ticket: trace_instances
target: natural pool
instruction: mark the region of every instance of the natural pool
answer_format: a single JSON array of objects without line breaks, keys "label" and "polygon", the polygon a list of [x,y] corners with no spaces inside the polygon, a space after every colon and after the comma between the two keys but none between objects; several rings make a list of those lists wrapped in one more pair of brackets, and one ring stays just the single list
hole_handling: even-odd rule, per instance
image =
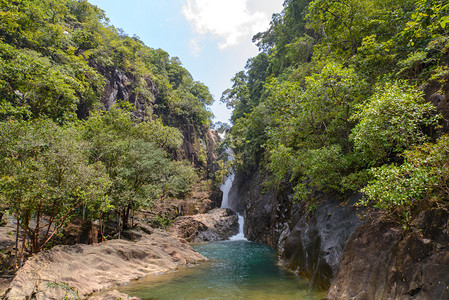
[{"label": "natural pool", "polygon": [[145,299],[164,300],[189,299],[268,299],[281,300],[285,299],[312,300],[322,299],[326,296],[324,292],[310,289],[308,282],[281,268],[276,265],[276,254],[274,250],[267,246],[250,242],[245,240],[233,240],[235,241],[213,242],[204,244],[194,245],[195,249],[210,259],[210,261],[195,267],[181,269],[175,272],[170,272],[162,275],[152,276],[119,289],[130,296],[135,296]]}]

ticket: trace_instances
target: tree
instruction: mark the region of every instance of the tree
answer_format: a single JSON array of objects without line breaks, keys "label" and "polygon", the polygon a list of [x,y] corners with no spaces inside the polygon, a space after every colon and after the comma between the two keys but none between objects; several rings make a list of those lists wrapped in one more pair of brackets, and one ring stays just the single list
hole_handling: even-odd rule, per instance
[{"label": "tree", "polygon": [[397,83],[388,83],[383,86],[379,87],[376,91],[364,105],[359,107],[359,111],[351,119],[358,122],[352,131],[351,138],[357,150],[363,153],[367,164],[374,166],[387,162],[407,149],[411,149],[412,146],[427,141],[428,137],[424,132],[425,127],[437,124],[438,117],[434,114],[435,109],[431,103],[426,103],[423,98],[421,92],[403,82]]},{"label": "tree", "polygon": [[309,12],[308,16],[309,24],[315,31],[324,37],[324,42],[332,48],[329,50],[336,52],[343,51],[340,55],[344,56],[349,49],[349,55],[354,55],[364,35],[363,30],[367,30],[368,18],[372,13],[373,9],[373,1],[369,0],[315,0],[310,3],[308,8]]},{"label": "tree", "polygon": [[447,135],[443,135],[435,144],[429,143],[417,146],[410,150],[405,151],[403,155],[404,159],[404,163],[400,165],[392,164],[371,169],[374,179],[361,191],[366,195],[365,199],[360,202],[365,206],[369,203],[393,216],[401,218],[405,225],[409,225],[414,215],[422,209],[434,205],[444,205],[449,193],[449,174],[448,170],[449,148],[449,139]]},{"label": "tree", "polygon": [[[194,173],[193,168],[179,165],[179,169],[168,159],[163,147],[175,150],[180,146],[179,131],[163,125],[158,121],[149,120],[142,122],[133,121],[131,114],[130,107],[123,102],[124,108],[112,107],[107,111],[96,111],[85,123],[83,137],[91,144],[89,149],[91,163],[100,162],[105,166],[112,183],[111,187],[108,193],[110,195],[117,214],[121,217],[123,227],[127,227],[130,213],[134,209],[151,207],[154,201],[174,191],[173,195],[185,194],[191,190],[191,184],[187,187],[181,183],[183,177],[194,178],[190,181],[186,179],[189,184],[198,179],[189,173]],[[176,136],[168,137],[171,132]]]},{"label": "tree", "polygon": [[270,83],[265,85],[267,92],[267,97],[264,103],[267,107],[271,118],[266,130],[268,138],[265,143],[268,159],[268,167],[276,176],[278,180],[295,180],[296,184],[297,198],[303,198],[312,190],[321,190],[331,192],[342,192],[353,188],[346,183],[351,172],[357,172],[361,166],[356,161],[349,138],[353,123],[350,118],[354,111],[356,104],[361,102],[361,96],[366,83],[359,79],[355,71],[333,62],[327,62],[321,71],[305,78],[305,85],[293,80],[273,79]]},{"label": "tree", "polygon": [[75,91],[77,87],[77,82],[72,78],[64,76],[57,68],[53,68],[49,60],[43,57],[38,53],[34,51],[20,51],[9,45],[0,43],[0,59],[2,66],[2,74],[0,74],[0,79],[4,81],[4,85],[0,87],[0,94],[12,107],[25,108],[31,113],[33,117],[38,117],[42,116],[49,117],[56,121],[62,122],[74,119],[78,101],[75,95]]},{"label": "tree", "polygon": [[[29,239],[30,243],[30,253],[36,253],[43,249],[46,245],[74,214],[76,210],[82,208],[95,209],[97,214],[107,209],[109,199],[106,195],[110,182],[101,163],[90,165],[87,160],[86,145],[80,140],[78,132],[73,127],[62,128],[48,120],[37,120],[33,122],[8,121],[0,123],[1,132],[0,143],[1,147],[0,154],[1,167],[0,172],[0,198],[5,201],[23,231],[20,265],[22,264],[24,252]],[[34,228],[29,227],[32,218],[37,219]],[[18,242],[18,230],[16,240]]]},{"label": "tree", "polygon": [[244,71],[239,71],[231,80],[233,84],[232,88],[225,90],[222,95],[220,101],[226,104],[227,108],[233,108],[234,112],[231,117],[231,121],[234,122],[239,118],[244,116],[244,114],[249,112],[252,107],[249,106],[250,100],[250,93],[249,88],[247,83],[248,79]]}]

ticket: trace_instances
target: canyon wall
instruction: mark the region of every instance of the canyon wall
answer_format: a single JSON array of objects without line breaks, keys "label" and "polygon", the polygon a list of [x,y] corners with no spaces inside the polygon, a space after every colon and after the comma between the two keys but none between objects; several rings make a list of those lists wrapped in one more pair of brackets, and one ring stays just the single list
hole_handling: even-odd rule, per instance
[{"label": "canyon wall", "polygon": [[230,194],[230,203],[245,214],[245,235],[249,240],[265,243],[276,248],[281,264],[300,275],[309,279],[312,285],[322,289],[329,289],[328,299],[447,299],[449,291],[449,255],[448,214],[444,209],[426,211],[405,231],[399,223],[386,220],[372,212],[364,218],[364,211],[353,206],[359,199],[361,195],[350,195],[344,198],[318,193],[314,195],[316,206],[311,207],[300,201],[294,201],[291,188],[286,183],[275,191],[263,188],[262,184],[267,175],[254,171],[252,175],[237,173]]}]

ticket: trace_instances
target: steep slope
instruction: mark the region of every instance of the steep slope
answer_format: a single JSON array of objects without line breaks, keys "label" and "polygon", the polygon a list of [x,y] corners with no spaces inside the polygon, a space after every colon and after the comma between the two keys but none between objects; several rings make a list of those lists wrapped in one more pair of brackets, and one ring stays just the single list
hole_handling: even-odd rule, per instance
[{"label": "steep slope", "polygon": [[214,102],[207,87],[196,81],[182,65],[178,58],[169,56],[165,51],[148,47],[135,36],[131,38],[121,30],[113,27],[101,9],[84,1],[65,0],[61,1],[46,0],[37,2],[33,1],[22,1],[15,3],[4,1],[0,3],[3,19],[7,20],[0,29],[1,42],[0,47],[0,91],[2,107],[0,118],[4,120],[11,117],[22,118],[48,117],[59,123],[71,121],[77,116],[82,119],[86,119],[94,108],[109,109],[119,100],[130,103],[134,109],[134,117],[140,120],[161,119],[164,125],[178,128],[183,135],[183,147],[173,153],[179,160],[188,159],[198,167],[207,170],[213,159],[213,152],[214,136],[209,131],[211,113],[207,107]]},{"label": "steep slope", "polygon": [[[212,114],[207,107],[214,102],[208,88],[200,82],[194,80],[178,59],[161,50],[148,47],[136,36],[131,37],[111,24],[102,10],[85,0],[45,0],[41,1],[23,0],[17,1],[0,1],[0,129],[0,205],[18,223],[17,227],[14,248],[8,252],[9,261],[20,268],[26,258],[60,242],[58,235],[71,219],[89,220],[89,226],[98,228],[98,240],[103,241],[111,236],[120,236],[121,231],[133,225],[134,210],[152,209],[157,202],[179,203],[186,198],[207,200],[209,208],[217,205],[211,180],[215,167],[215,147],[218,137],[210,128]],[[173,216],[160,209],[155,218],[175,217],[184,212],[178,211]]]},{"label": "steep slope", "polygon": [[[287,0],[282,12],[273,16],[270,29],[254,36],[253,41],[259,46],[260,54],[248,60],[246,67],[232,79],[233,85],[223,93],[222,100],[234,110],[232,118],[233,126],[228,137],[235,154],[235,183],[231,192],[234,206],[246,216],[245,231],[247,238],[276,246],[283,263],[325,289],[331,288],[329,296],[338,299],[359,299],[410,298],[429,299],[446,297],[447,275],[447,247],[443,246],[447,233],[445,213],[434,213],[435,220],[427,224],[424,216],[435,211],[448,212],[448,158],[448,56],[449,50],[448,3],[439,0],[407,1],[386,1],[369,0],[357,1]],[[431,292],[430,283],[419,276],[432,269],[436,290]],[[364,266],[364,257],[371,258]],[[433,234],[422,234],[429,229]]]}]

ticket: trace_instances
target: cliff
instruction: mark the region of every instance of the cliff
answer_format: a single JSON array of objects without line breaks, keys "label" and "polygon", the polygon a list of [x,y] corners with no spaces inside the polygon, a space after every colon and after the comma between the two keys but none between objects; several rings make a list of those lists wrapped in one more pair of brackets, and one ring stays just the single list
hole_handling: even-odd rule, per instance
[{"label": "cliff", "polygon": [[236,198],[241,199],[240,206],[244,209],[245,223],[245,236],[250,240],[266,243],[277,249],[281,263],[293,271],[311,280],[312,284],[324,289],[329,288],[330,282],[338,272],[344,246],[355,230],[362,222],[357,216],[357,211],[352,205],[358,199],[357,195],[348,199],[348,204],[342,204],[337,198],[322,194],[316,195],[317,206],[311,211],[303,202],[297,202],[293,201],[292,189],[286,183],[275,191],[265,191],[262,184],[267,176],[255,171],[253,176],[244,176],[238,173],[231,189],[232,201],[237,202]]},{"label": "cliff", "polygon": [[449,299],[449,233],[447,225],[449,220],[449,213],[442,209],[432,209],[421,213],[419,217],[414,221],[410,230],[405,231],[398,225],[382,218],[372,218],[362,226],[358,227],[346,245],[338,274],[333,279],[328,295],[328,299],[364,299],[368,300],[381,299]]},{"label": "cliff", "polygon": [[[163,121],[164,125],[177,128],[183,134],[183,139],[182,146],[173,153],[177,160],[188,160],[197,167],[207,171],[207,176],[216,170],[215,162],[216,158],[215,150],[215,146],[219,138],[216,130],[210,130],[209,126],[200,122],[194,122],[189,114],[177,114],[163,105],[166,100],[166,96],[162,95],[156,81],[149,76],[144,76],[140,77],[136,74],[130,71],[123,70],[116,66],[105,66],[92,59],[88,62],[98,73],[104,77],[105,83],[100,100],[100,108],[107,110],[119,100],[130,103],[134,108],[133,116],[137,119],[145,120],[147,118],[159,118]],[[80,118],[86,118],[89,114],[89,108],[82,102],[79,103],[77,113]],[[139,93],[137,87],[139,85],[148,92],[145,94]]]},{"label": "cliff", "polygon": [[379,214],[367,213],[363,210],[358,209],[353,205],[360,199],[360,195],[350,195],[345,200],[328,194],[318,193],[314,195],[316,206],[312,210],[302,202],[295,202],[292,198],[291,189],[286,183],[275,192],[263,190],[262,183],[268,177],[261,172],[254,172],[252,175],[237,173],[231,191],[233,206],[241,209],[245,217],[245,236],[251,240],[268,244],[276,248],[281,264],[298,274],[310,280],[310,284],[328,291],[328,299],[445,299],[448,295],[449,278],[448,219],[449,214],[443,209],[433,209],[422,212],[406,232],[400,223],[389,221]]}]

